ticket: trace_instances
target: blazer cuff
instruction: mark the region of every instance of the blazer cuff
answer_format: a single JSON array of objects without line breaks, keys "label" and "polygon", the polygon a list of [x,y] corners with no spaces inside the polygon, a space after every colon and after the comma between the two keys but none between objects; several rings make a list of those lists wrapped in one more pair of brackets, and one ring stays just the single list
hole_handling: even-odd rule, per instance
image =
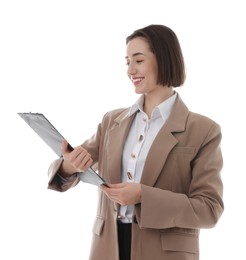
[{"label": "blazer cuff", "polygon": [[57,191],[63,192],[75,186],[79,181],[79,177],[77,173],[73,175],[70,177],[64,177],[59,174],[59,170],[64,159],[60,158],[54,161],[53,161],[49,168],[48,173],[49,178],[48,185],[48,189],[51,189]]}]

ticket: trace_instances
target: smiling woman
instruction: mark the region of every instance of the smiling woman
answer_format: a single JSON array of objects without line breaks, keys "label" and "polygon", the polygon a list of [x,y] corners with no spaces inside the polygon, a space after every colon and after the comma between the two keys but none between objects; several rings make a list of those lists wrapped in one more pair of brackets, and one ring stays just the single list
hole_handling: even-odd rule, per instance
[{"label": "smiling woman", "polygon": [[[222,175],[224,186],[225,211],[215,228],[201,229],[199,236],[200,246],[199,250],[200,260],[215,259],[244,259],[245,240],[240,238],[246,231],[244,223],[246,218],[245,203],[245,153],[246,141],[244,137],[246,130],[245,117],[246,105],[244,92],[246,49],[245,25],[246,21],[244,0],[208,0],[204,1],[182,0],[163,1],[159,0],[91,1],[71,1],[49,0],[40,1],[22,0],[0,1],[0,78],[1,148],[0,231],[1,248],[0,258],[5,260],[22,259],[29,260],[38,259],[55,260],[89,260],[90,245],[96,246],[96,242],[107,232],[117,232],[116,225],[108,229],[108,217],[102,218],[105,208],[97,214],[97,187],[80,182],[76,187],[66,192],[55,192],[47,188],[47,169],[56,155],[31,129],[29,130],[17,113],[22,111],[44,113],[74,146],[86,140],[95,131],[105,112],[120,107],[132,107],[141,94],[135,94],[136,87],[127,76],[127,66],[125,66],[126,46],[126,36],[136,29],[151,24],[164,24],[173,29],[179,38],[185,62],[186,76],[185,83],[180,87],[174,89],[191,111],[206,115],[220,124],[223,136],[221,145],[224,161]],[[166,189],[171,194],[179,192],[183,200],[192,175],[179,174],[198,165],[199,160],[189,161],[195,147],[188,147],[181,134],[190,129],[181,129],[181,125],[172,118],[173,124],[161,132],[149,151],[155,151],[147,157],[140,185],[150,184],[157,189]],[[170,254],[174,255],[174,251],[192,251],[188,243],[172,245],[168,244],[172,239],[181,242],[182,237],[191,237],[186,241],[197,241],[196,235],[188,230],[171,228],[181,223],[173,223],[183,211],[182,205],[175,214],[174,207],[177,200],[159,203],[151,200],[149,211],[165,204],[171,206],[165,211],[175,217],[168,224],[169,228],[157,229],[162,226],[155,220],[157,228],[141,228],[141,238],[134,230],[132,239],[139,242],[139,248],[144,256],[145,250],[141,245],[159,245],[165,255],[170,248]],[[111,144],[111,149],[102,151],[106,158],[101,174],[108,173],[110,184],[122,182],[120,177],[113,178],[122,171],[118,166],[120,159],[122,167],[129,161],[130,169],[124,170],[124,178],[135,181],[134,170],[134,156],[138,161],[136,167],[141,164],[142,149],[137,146],[135,151],[124,156],[122,143],[122,139],[115,137],[115,130],[108,129],[109,138],[105,142]],[[141,118],[139,127],[140,131],[133,140],[139,145],[147,141],[145,132],[156,122],[147,115]],[[138,226],[149,219],[145,211],[141,211],[142,219],[136,217],[141,213],[134,214],[131,226],[137,230]],[[126,127],[123,116],[115,120],[114,125],[121,133]],[[115,208],[119,219],[126,215],[130,220],[132,211],[128,205],[126,214],[118,214],[118,209],[125,207],[115,202]],[[166,151],[170,148],[170,142],[163,142],[167,137],[172,143],[178,140],[180,145],[174,147],[167,157]],[[108,240],[103,253],[111,251],[113,240]],[[204,130],[202,126],[190,135],[196,138]],[[146,83],[147,78],[139,72],[136,79]],[[176,119],[180,118],[187,108],[176,112]],[[193,191],[190,207],[197,205]],[[100,197],[99,203],[109,200],[107,195]],[[162,208],[156,215],[153,210],[152,219],[162,213]],[[169,165],[160,164],[165,157]],[[142,236],[146,233],[154,235],[150,238]],[[141,201],[147,198],[141,192]],[[146,117],[146,123],[146,130],[142,125]],[[91,236],[95,237],[95,243],[90,241]],[[200,187],[199,182],[195,188],[198,192]],[[165,174],[158,175],[162,168]],[[166,126],[170,125],[170,114]],[[180,234],[180,239],[176,240],[176,234]],[[210,164],[203,164],[207,170]],[[135,114],[143,115],[141,110]],[[178,126],[180,132],[174,132]],[[165,181],[164,186],[157,186]],[[148,259],[155,259],[155,254]],[[159,237],[155,236],[158,229]],[[212,203],[209,208],[214,209]],[[154,165],[150,167],[152,160]],[[121,203],[125,204],[124,198]]]},{"label": "smiling woman", "polygon": [[[139,63],[143,62],[144,55],[148,55],[153,61],[154,71],[158,73],[157,78],[157,84],[170,87],[171,86],[175,87],[183,85],[185,81],[185,68],[183,56],[181,48],[176,34],[169,28],[167,26],[165,32],[163,29],[163,25],[155,25],[155,30],[152,29],[150,25],[146,31],[140,30],[135,31],[132,35],[128,36],[126,40],[127,45],[127,50],[134,51],[131,54],[131,58],[135,58],[135,62]],[[128,67],[130,64],[130,57],[126,56]],[[143,52],[139,51],[143,49]]]},{"label": "smiling woman", "polygon": [[79,172],[84,172],[90,167],[96,168],[99,174],[107,181],[107,186],[102,184],[99,188],[99,197],[98,210],[93,229],[93,237],[90,256],[90,260],[147,260],[151,259],[160,260],[199,260],[199,229],[215,227],[224,209],[222,196],[223,186],[220,174],[223,163],[220,146],[221,140],[221,133],[220,126],[213,120],[205,116],[192,112],[188,109],[175,89],[183,84],[185,80],[185,72],[182,51],[176,34],[167,26],[152,24],[135,31],[127,37],[126,56],[128,68],[127,73],[135,88],[135,92],[141,95],[138,100],[128,108],[120,108],[107,112],[99,124],[96,133],[72,151],[67,147],[67,141],[63,142],[62,158],[55,160],[49,168],[49,188],[58,191],[66,191],[79,183]]}]

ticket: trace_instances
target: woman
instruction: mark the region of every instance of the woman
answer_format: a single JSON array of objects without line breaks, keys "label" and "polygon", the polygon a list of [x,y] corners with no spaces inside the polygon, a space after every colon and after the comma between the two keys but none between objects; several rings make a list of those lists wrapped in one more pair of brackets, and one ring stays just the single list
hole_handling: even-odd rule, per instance
[{"label": "woman", "polygon": [[221,136],[220,126],[212,120],[206,117],[189,111],[174,88],[181,86],[185,80],[185,72],[182,52],[176,34],[169,28],[162,25],[151,25],[135,31],[126,40],[127,46],[126,51],[127,75],[132,82],[136,93],[141,94],[137,102],[129,108],[117,109],[106,113],[95,134],[81,145],[77,147],[71,152],[67,147],[67,141],[63,145],[63,158],[53,162],[49,170],[49,188],[60,191],[64,191],[76,185],[79,181],[77,172],[86,171],[89,166],[96,166],[100,175],[109,182],[109,186],[101,185],[99,192],[98,212],[93,229],[93,237],[90,260],[184,260],[199,260],[199,229],[214,227],[223,212],[223,204],[222,195],[223,187],[220,175],[222,167],[222,156],[220,148]]}]

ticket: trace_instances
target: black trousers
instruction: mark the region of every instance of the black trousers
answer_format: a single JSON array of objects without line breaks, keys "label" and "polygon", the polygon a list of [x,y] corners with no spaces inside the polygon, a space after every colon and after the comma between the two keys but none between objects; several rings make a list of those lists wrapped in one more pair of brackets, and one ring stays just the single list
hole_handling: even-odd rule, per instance
[{"label": "black trousers", "polygon": [[117,223],[118,227],[118,238],[119,250],[119,254],[120,260],[131,260],[131,230],[132,224],[130,223],[122,223],[118,221]]}]

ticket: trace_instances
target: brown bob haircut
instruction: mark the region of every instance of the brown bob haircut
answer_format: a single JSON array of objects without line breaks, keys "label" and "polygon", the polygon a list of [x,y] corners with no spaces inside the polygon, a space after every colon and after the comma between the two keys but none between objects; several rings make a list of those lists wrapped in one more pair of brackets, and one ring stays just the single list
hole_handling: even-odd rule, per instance
[{"label": "brown bob haircut", "polygon": [[164,86],[169,86],[178,87],[184,84],[185,78],[185,66],[182,51],[180,46],[179,41],[175,33],[171,29],[166,26],[162,25],[149,25],[149,26],[139,29],[135,31],[130,35],[126,38],[126,44],[133,39],[138,37],[142,37],[146,39],[149,45],[151,50],[156,57],[158,66],[158,71],[157,84],[160,84]]}]

